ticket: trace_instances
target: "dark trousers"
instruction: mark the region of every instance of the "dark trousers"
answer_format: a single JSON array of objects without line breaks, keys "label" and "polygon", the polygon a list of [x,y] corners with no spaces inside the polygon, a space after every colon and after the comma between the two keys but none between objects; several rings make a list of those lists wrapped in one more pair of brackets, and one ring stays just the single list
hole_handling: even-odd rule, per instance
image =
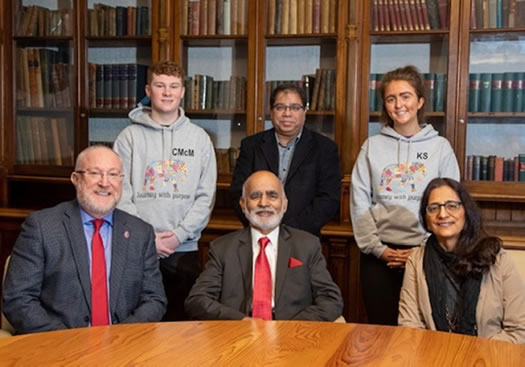
[{"label": "dark trousers", "polygon": [[361,253],[360,260],[360,269],[361,287],[368,320],[369,324],[392,325],[397,325],[400,292],[402,285],[404,273],[404,269],[392,269],[388,267],[384,261],[370,254],[369,255]]},{"label": "dark trousers", "polygon": [[188,320],[184,311],[184,302],[197,278],[200,274],[201,268],[199,260],[198,251],[176,253],[164,259],[160,259],[160,269],[162,274],[164,287],[168,301],[167,310],[162,321],[177,321]]}]

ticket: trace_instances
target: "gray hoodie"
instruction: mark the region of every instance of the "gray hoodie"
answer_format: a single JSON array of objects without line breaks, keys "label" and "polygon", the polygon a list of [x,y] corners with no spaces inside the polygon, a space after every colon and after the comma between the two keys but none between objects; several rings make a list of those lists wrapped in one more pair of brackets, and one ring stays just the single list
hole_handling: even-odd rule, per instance
[{"label": "gray hoodie", "polygon": [[388,126],[384,126],[379,134],[368,138],[362,146],[352,172],[352,186],[350,203],[353,232],[359,248],[365,253],[380,257],[386,248],[382,242],[411,246],[418,246],[425,237],[425,231],[419,221],[419,207],[423,191],[432,179],[438,177],[448,177],[459,180],[459,169],[457,161],[449,142],[438,134],[431,125],[423,125],[421,130],[412,137],[404,137]]},{"label": "gray hoodie", "polygon": [[192,123],[185,115],[183,109],[179,108],[179,119],[169,126],[163,126],[151,120],[151,107],[137,107],[128,114],[133,124],[121,131],[114,144],[114,149],[122,158],[124,170],[123,195],[117,207],[139,217],[152,225],[156,232],[173,231],[181,243],[176,252],[196,251],[201,232],[207,224],[214,204],[217,174],[215,156],[212,143],[207,133],[201,128]]}]

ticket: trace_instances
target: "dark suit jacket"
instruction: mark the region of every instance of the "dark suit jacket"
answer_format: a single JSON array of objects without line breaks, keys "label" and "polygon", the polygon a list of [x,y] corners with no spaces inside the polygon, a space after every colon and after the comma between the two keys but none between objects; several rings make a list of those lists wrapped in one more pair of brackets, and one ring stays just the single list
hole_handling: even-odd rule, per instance
[{"label": "dark suit jacket", "polygon": [[[319,237],[321,228],[336,214],[339,207],[341,179],[337,146],[331,139],[303,127],[302,135],[295,148],[285,184],[285,190],[288,200],[288,209],[282,221],[284,224],[307,231]],[[238,216],[246,227],[248,223],[239,205],[243,183],[254,171],[267,170],[272,172],[278,176],[279,162],[279,155],[274,128],[245,138],[241,143],[240,153],[235,166],[231,186],[231,191],[234,207]]]},{"label": "dark suit jacket", "polygon": [[[333,281],[328,271],[318,238],[306,232],[281,225],[279,236],[276,270],[274,315],[276,320],[317,320],[332,321],[341,315],[343,306],[340,290]],[[195,283],[185,303],[185,310],[193,319],[241,319],[251,314],[252,292],[252,269],[253,255],[250,229],[246,228],[221,237],[211,243],[209,254],[209,260],[205,269]],[[301,261],[302,265],[294,267],[289,266],[290,257]]]},{"label": "dark suit jacket", "polygon": [[[10,322],[18,333],[26,333],[89,326],[91,313],[91,285],[88,252],[77,200],[63,203],[51,208],[36,212],[29,216],[24,223],[20,234],[14,246],[3,291],[4,312]],[[163,288],[154,241],[154,231],[150,225],[138,218],[119,210],[115,210],[113,222],[109,305],[113,324],[159,321],[166,310],[166,299]]]}]

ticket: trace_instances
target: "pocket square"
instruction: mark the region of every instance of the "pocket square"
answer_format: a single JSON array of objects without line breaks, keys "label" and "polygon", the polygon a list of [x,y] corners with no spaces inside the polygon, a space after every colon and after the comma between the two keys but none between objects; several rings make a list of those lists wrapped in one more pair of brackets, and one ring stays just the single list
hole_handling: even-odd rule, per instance
[{"label": "pocket square", "polygon": [[289,268],[293,268],[298,266],[302,266],[304,264],[301,261],[292,257],[290,257],[289,260],[289,265],[288,263]]}]

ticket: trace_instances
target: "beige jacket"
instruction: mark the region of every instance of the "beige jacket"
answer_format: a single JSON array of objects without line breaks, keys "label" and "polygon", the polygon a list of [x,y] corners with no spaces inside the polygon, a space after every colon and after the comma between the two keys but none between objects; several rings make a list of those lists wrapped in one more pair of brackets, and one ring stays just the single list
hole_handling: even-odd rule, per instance
[{"label": "beige jacket", "polygon": [[[489,272],[483,276],[476,312],[476,321],[479,336],[490,339],[506,341],[514,343],[525,344],[525,284],[509,254],[503,248],[498,255],[495,264],[491,267]],[[427,284],[423,268],[424,245],[414,251],[407,262],[400,297],[398,324],[403,326],[436,330],[433,319]]]}]

